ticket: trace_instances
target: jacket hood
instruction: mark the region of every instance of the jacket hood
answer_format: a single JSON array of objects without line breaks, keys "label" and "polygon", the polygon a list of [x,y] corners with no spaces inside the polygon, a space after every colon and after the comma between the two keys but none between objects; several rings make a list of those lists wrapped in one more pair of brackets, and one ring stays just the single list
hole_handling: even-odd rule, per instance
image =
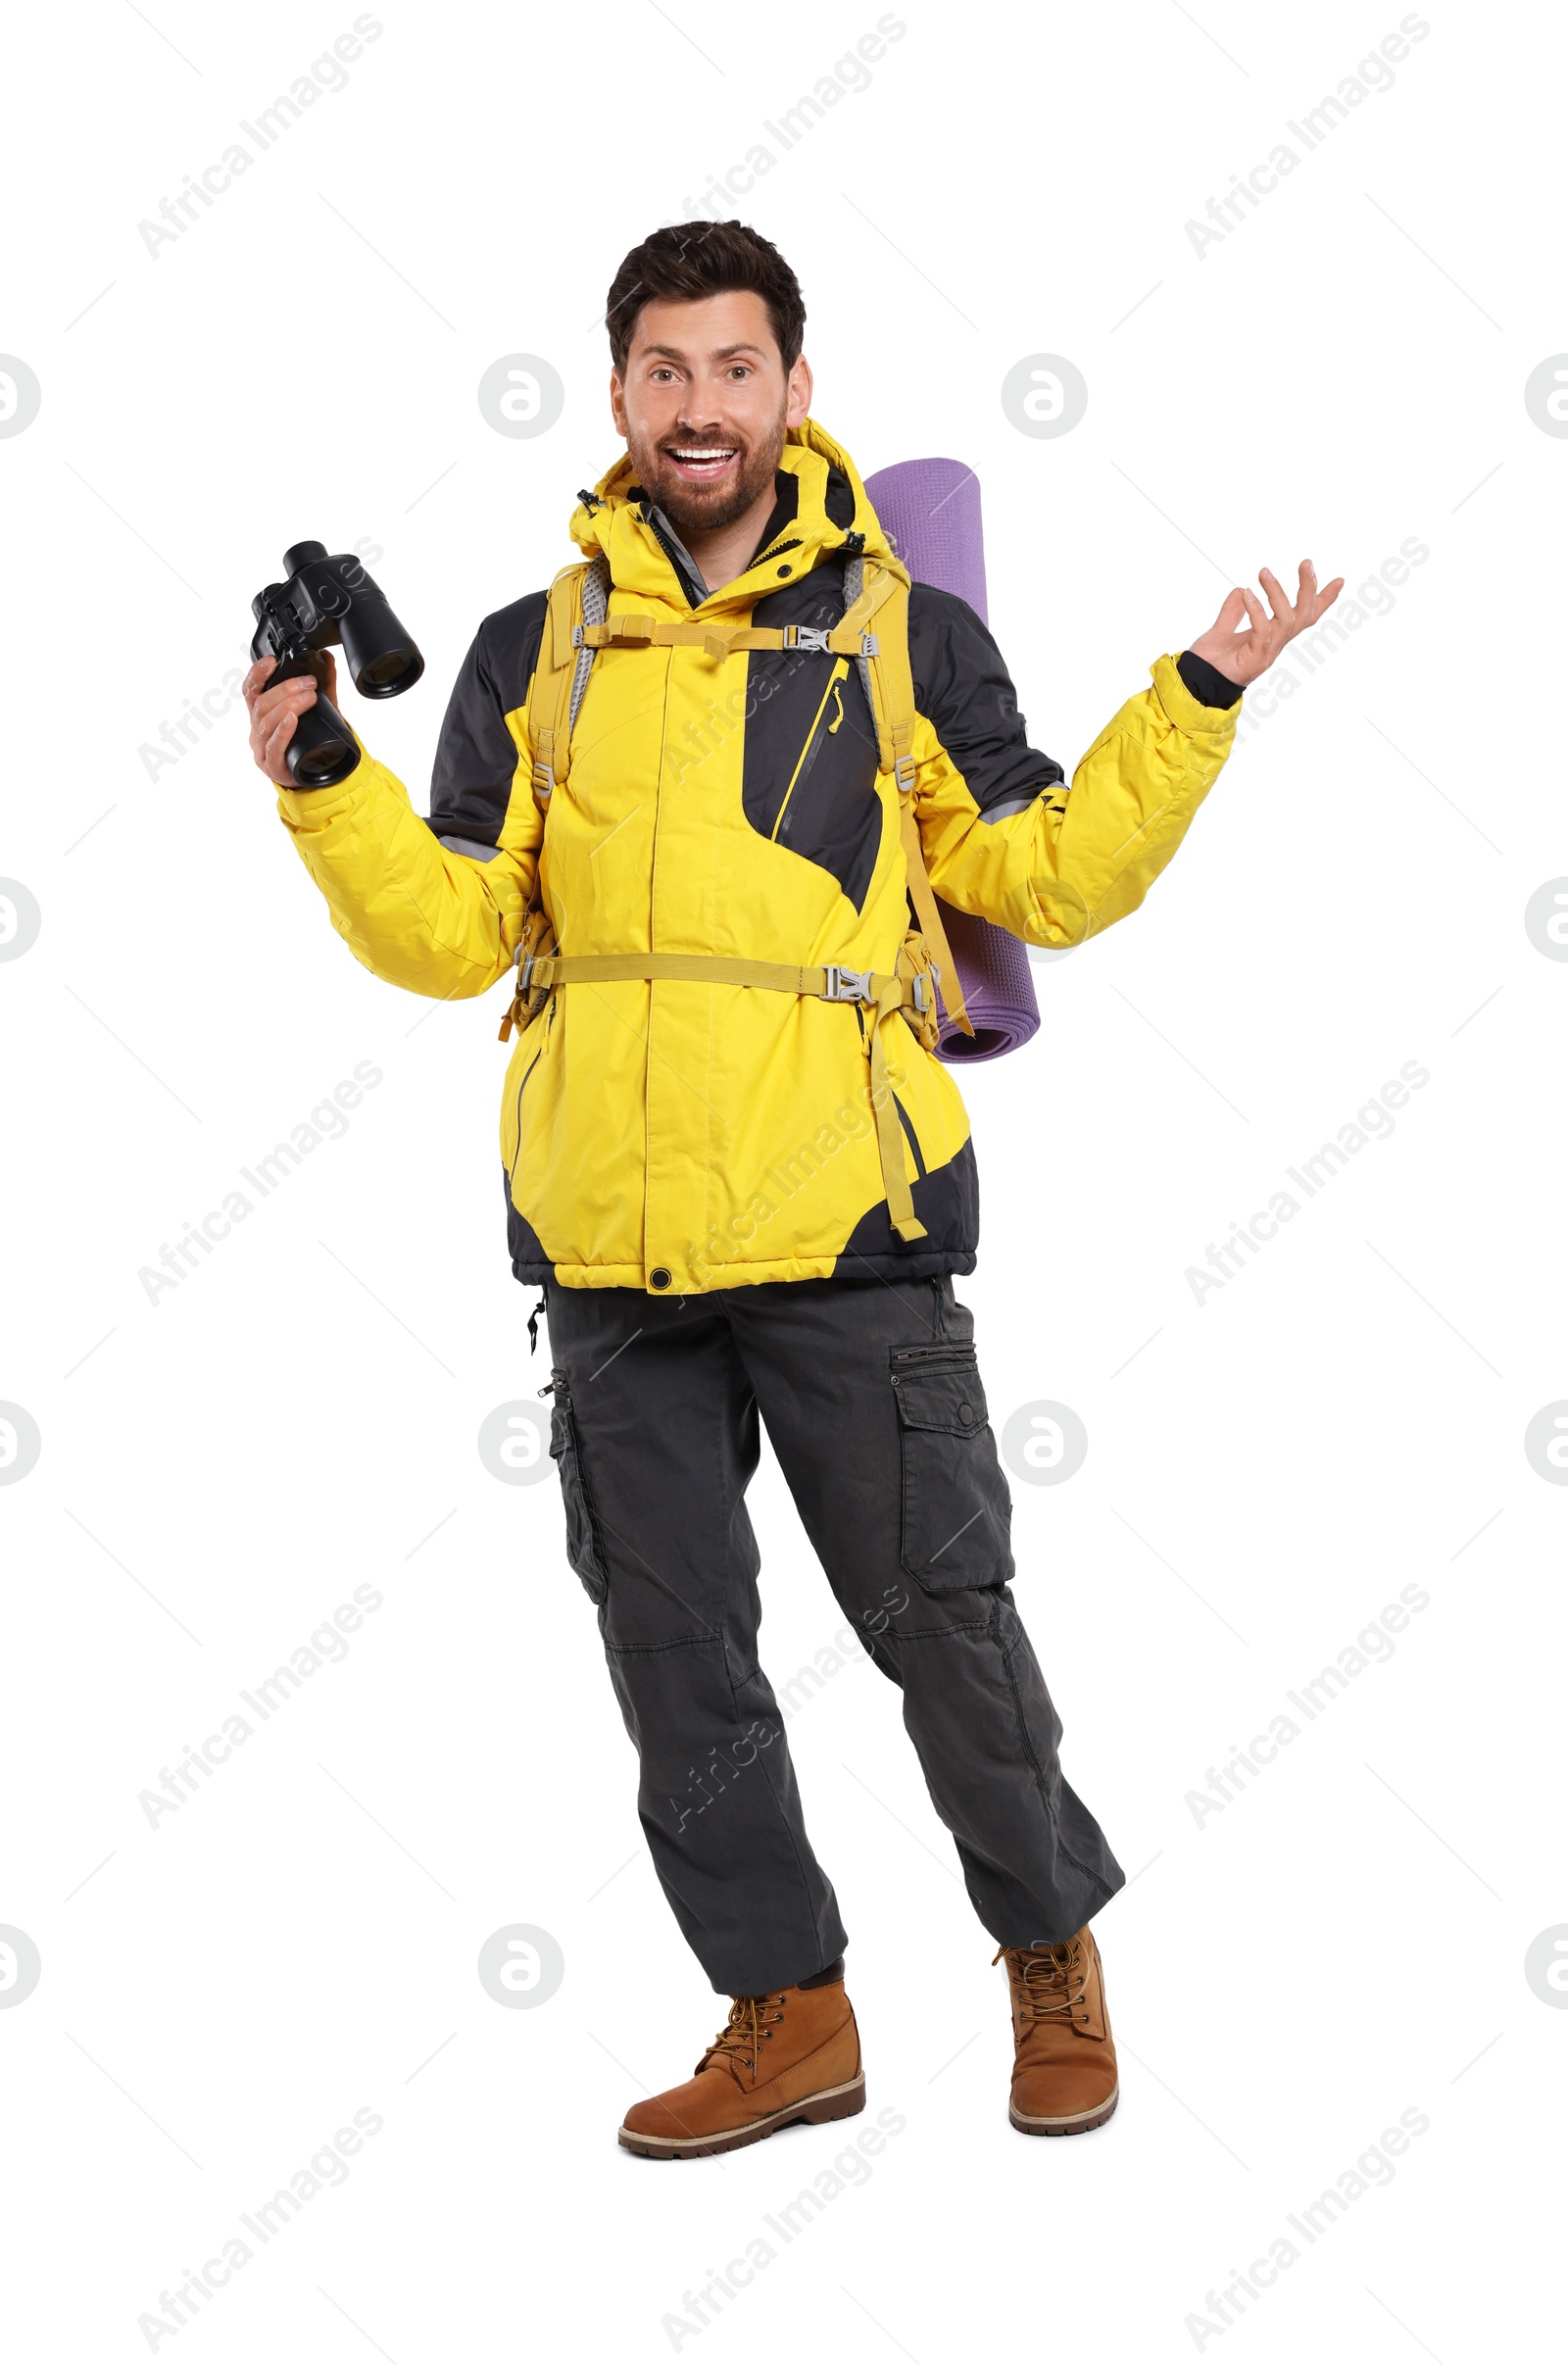
[{"label": "jacket hood", "polygon": [[[841,548],[853,534],[862,536],[862,553],[908,580],[872,508],[852,458],[818,422],[808,417],[800,426],[788,429],[777,468],[798,479],[798,512],[784,531],[790,541],[801,545],[796,573],[808,572],[825,551]],[[643,515],[643,503],[629,498],[637,479],[629,455],[623,454],[572,512],[568,530],[579,549],[590,558],[602,550],[610,562],[612,584],[622,591],[668,596],[672,574],[671,564]],[[710,595],[710,602],[749,604],[760,594],[749,570]]]}]

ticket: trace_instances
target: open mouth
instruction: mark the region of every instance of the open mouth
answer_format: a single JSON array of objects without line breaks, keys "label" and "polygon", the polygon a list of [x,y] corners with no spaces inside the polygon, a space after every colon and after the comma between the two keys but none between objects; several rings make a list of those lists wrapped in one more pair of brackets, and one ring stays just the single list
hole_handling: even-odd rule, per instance
[{"label": "open mouth", "polygon": [[687,447],[663,447],[663,456],[680,479],[691,484],[711,483],[721,480],[739,458],[738,446],[704,445]]}]

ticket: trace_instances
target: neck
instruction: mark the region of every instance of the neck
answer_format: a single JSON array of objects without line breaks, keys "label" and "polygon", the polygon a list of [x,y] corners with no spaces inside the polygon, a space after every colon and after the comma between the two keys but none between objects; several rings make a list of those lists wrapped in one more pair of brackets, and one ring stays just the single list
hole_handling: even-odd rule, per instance
[{"label": "neck", "polygon": [[742,516],[722,527],[682,533],[682,540],[699,569],[710,594],[723,588],[745,570],[758,546],[773,509],[776,496],[771,476],[767,487]]}]

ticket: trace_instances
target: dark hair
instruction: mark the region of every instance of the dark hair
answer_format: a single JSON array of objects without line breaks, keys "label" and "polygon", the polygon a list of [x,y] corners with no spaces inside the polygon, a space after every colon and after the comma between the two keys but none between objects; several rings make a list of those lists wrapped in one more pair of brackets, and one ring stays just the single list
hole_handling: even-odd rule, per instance
[{"label": "dark hair", "polygon": [[735,289],[755,290],[765,301],[786,373],[802,352],[806,312],[797,277],[771,241],[738,221],[719,222],[703,220],[660,228],[628,253],[618,269],[607,298],[606,321],[615,370],[623,376],[635,323],[644,305],[653,300],[693,300]]}]

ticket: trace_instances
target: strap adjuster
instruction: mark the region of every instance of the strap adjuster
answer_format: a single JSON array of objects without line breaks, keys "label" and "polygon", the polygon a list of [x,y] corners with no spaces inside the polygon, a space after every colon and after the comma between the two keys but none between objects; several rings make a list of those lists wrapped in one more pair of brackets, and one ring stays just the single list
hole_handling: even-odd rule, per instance
[{"label": "strap adjuster", "polygon": [[865,658],[876,657],[879,653],[879,642],[877,634],[873,632],[862,632],[860,636],[860,655]]},{"label": "strap adjuster", "polygon": [[783,626],[783,648],[788,649],[801,649],[825,653],[829,647],[829,633],[827,629],[792,624]]},{"label": "strap adjuster", "polygon": [[548,798],[553,793],[556,783],[552,765],[536,759],[531,770],[531,785],[536,795],[543,800]]},{"label": "strap adjuster", "polygon": [[830,1001],[869,1003],[875,1000],[871,985],[872,971],[858,971],[835,964],[830,964],[825,967],[823,998]]},{"label": "strap adjuster", "polygon": [[904,755],[895,759],[893,767],[896,784],[901,793],[911,793],[915,784],[916,765],[912,755]]},{"label": "strap adjuster", "polygon": [[915,974],[911,982],[911,997],[914,1008],[922,1012],[934,1008],[934,997],[930,977],[923,972]]},{"label": "strap adjuster", "polygon": [[536,958],[535,953],[529,952],[519,969],[518,985],[517,992],[525,995],[529,988]]}]

